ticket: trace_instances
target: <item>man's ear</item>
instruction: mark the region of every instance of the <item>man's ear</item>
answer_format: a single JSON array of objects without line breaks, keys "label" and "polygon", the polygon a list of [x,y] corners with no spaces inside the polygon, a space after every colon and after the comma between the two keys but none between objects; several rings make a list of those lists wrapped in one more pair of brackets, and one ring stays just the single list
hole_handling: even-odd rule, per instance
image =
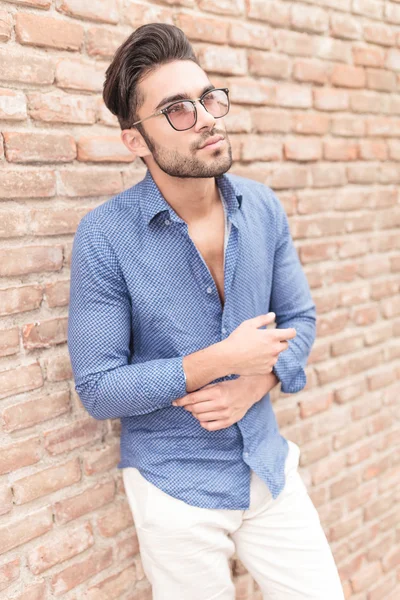
[{"label": "man's ear", "polygon": [[143,137],[137,129],[134,128],[130,129],[126,129],[121,131],[121,138],[124,144],[132,154],[136,157],[142,157],[149,156],[151,153]]}]

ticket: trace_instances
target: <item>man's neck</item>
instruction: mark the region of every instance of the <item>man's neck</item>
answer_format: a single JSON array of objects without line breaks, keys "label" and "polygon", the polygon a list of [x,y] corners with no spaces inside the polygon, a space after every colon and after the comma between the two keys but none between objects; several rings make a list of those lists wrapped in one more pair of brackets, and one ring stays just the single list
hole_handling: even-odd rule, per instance
[{"label": "man's neck", "polygon": [[157,167],[149,169],[156,184],[164,198],[177,214],[181,218],[189,225],[193,223],[205,220],[212,214],[216,204],[221,202],[215,178],[179,178],[170,176]]}]

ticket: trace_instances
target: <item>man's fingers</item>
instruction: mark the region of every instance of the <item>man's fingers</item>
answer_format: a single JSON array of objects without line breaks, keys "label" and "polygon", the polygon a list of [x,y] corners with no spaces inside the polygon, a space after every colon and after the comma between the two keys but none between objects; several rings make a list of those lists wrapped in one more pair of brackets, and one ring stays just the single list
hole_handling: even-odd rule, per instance
[{"label": "man's fingers", "polygon": [[201,423],[199,424],[205,429],[212,431],[218,430],[230,427],[232,423],[231,422],[230,420],[225,419],[223,420],[212,421]]},{"label": "man's fingers", "polygon": [[297,334],[296,329],[292,328],[288,328],[284,329],[279,329],[271,330],[271,331],[275,337],[282,341],[295,338]]},{"label": "man's fingers", "polygon": [[201,415],[207,412],[212,412],[224,410],[224,407],[219,403],[215,401],[209,400],[210,401],[201,402],[186,406],[185,409],[195,415]]},{"label": "man's fingers", "polygon": [[195,391],[173,401],[172,404],[175,406],[186,406],[192,404],[209,400],[212,395],[210,388],[217,384],[210,384],[199,390]]}]

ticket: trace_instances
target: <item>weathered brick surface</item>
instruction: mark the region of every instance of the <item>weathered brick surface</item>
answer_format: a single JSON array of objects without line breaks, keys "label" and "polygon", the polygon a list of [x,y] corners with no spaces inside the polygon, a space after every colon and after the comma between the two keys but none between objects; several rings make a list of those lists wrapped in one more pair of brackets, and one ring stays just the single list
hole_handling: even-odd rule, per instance
[{"label": "weathered brick surface", "polygon": [[[46,600],[51,597],[151,600],[151,591],[141,566],[139,546],[120,473],[119,421],[100,422],[88,416],[74,387],[67,345],[70,264],[73,236],[82,217],[99,203],[142,179],[144,171],[121,142],[117,118],[106,109],[101,96],[105,70],[116,50],[133,29],[149,22],[175,23],[186,31],[213,83],[230,89],[231,110],[226,122],[235,156],[232,171],[266,184],[276,192],[288,216],[291,232],[317,307],[317,339],[308,360],[306,388],[291,398],[276,387],[270,395],[282,434],[300,445],[300,470],[330,542],[348,600],[396,600],[400,595],[398,513],[400,467],[398,398],[400,390],[400,141],[400,2],[375,0],[327,0],[299,2],[253,0],[9,0],[0,2],[0,256],[0,519],[0,592],[15,600]],[[233,571],[237,598],[260,600],[261,594],[243,565],[234,560]]]}]

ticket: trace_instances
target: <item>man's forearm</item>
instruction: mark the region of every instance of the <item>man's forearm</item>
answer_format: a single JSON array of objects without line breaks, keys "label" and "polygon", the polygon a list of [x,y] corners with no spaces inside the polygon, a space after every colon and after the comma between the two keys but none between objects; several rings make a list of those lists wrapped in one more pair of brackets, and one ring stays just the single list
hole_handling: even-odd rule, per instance
[{"label": "man's forearm", "polygon": [[191,354],[184,356],[183,361],[183,366],[186,377],[186,391],[190,393],[210,383],[216,379],[232,373],[232,368],[229,354],[223,341],[214,344]]}]

